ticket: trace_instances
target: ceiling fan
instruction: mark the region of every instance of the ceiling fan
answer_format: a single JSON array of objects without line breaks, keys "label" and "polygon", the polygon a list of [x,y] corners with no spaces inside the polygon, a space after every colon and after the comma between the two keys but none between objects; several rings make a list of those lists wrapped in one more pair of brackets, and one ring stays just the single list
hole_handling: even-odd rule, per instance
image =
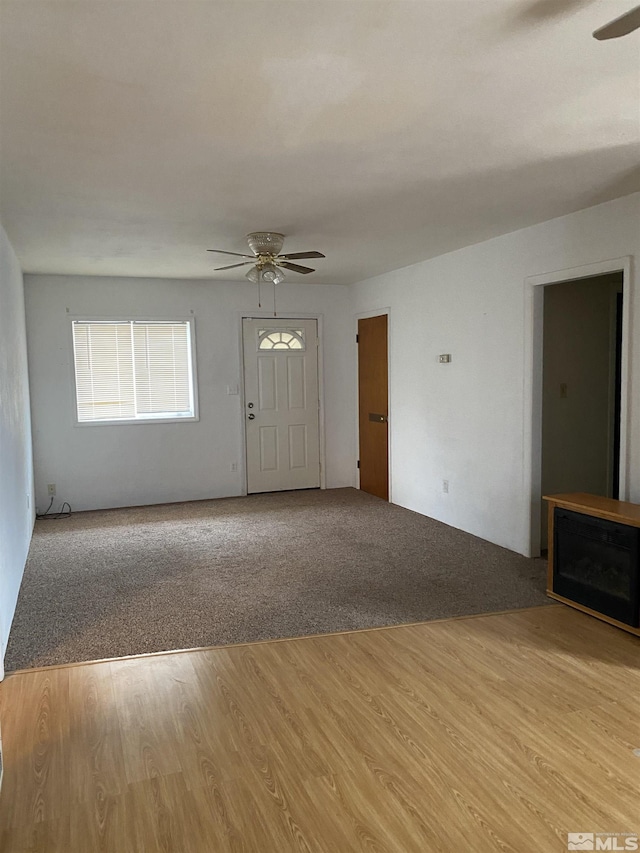
[{"label": "ceiling fan", "polygon": [[599,40],[604,40],[622,37],[632,32],[640,27],[640,6],[637,6],[598,29],[593,32],[593,37]]},{"label": "ceiling fan", "polygon": [[317,251],[300,252],[284,254],[280,254],[284,240],[284,235],[276,232],[251,232],[246,238],[253,255],[243,254],[224,250],[208,249],[207,251],[231,255],[246,259],[241,262],[217,268],[216,271],[230,269],[251,264],[252,268],[245,276],[254,283],[267,282],[277,284],[284,279],[283,269],[303,274],[314,273],[314,269],[291,262],[292,260],[316,258],[324,258],[325,255]]}]

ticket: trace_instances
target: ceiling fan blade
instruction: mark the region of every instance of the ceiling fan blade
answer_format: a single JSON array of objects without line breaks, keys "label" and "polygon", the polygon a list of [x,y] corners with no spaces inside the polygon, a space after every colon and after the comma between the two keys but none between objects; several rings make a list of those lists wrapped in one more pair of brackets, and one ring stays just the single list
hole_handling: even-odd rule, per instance
[{"label": "ceiling fan blade", "polygon": [[224,266],[220,268],[214,268],[214,271],[218,271],[230,269],[234,268],[239,267],[253,263],[252,261],[245,261],[243,262],[234,264],[226,266]]},{"label": "ceiling fan blade", "polygon": [[599,40],[604,40],[616,38],[629,34],[636,29],[640,28],[640,5],[636,7],[593,32],[593,37]]},{"label": "ceiling fan blade", "polygon": [[307,274],[315,271],[314,269],[296,264],[294,264],[284,261],[286,262],[280,262],[279,266],[298,273]]},{"label": "ceiling fan blade", "polygon": [[246,258],[254,261],[255,257],[256,256],[250,255],[237,253],[224,250],[208,249],[206,250],[209,252],[221,253],[241,257]]},{"label": "ceiling fan blade", "polygon": [[278,256],[284,260],[294,259],[325,258],[326,256],[320,252],[316,251],[311,251],[309,252],[305,252],[289,253]]}]

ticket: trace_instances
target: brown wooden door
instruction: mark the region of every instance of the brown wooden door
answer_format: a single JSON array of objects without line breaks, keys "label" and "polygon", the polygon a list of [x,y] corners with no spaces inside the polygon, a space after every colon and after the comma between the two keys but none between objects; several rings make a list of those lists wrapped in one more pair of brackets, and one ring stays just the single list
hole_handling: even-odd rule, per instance
[{"label": "brown wooden door", "polygon": [[388,477],[388,378],[387,314],[358,320],[358,368],[359,390],[359,433],[360,489],[386,500],[389,496]]}]

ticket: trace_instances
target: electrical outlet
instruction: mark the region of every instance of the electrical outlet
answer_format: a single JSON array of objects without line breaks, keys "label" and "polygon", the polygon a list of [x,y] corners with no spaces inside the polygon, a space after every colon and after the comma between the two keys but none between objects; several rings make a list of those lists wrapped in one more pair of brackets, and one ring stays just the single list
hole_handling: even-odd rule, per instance
[{"label": "electrical outlet", "polygon": [[232,462],[230,465],[230,469],[232,472],[236,472],[237,470],[237,464],[236,462]]},{"label": "electrical outlet", "polygon": [[27,509],[30,509],[30,494],[28,494],[26,495]]},{"label": "electrical outlet", "polygon": [[449,492],[449,481],[447,480],[443,480],[442,483],[442,492],[446,494],[450,493]]},{"label": "electrical outlet", "polygon": [[56,494],[56,484],[48,484],[48,496],[53,498]]}]

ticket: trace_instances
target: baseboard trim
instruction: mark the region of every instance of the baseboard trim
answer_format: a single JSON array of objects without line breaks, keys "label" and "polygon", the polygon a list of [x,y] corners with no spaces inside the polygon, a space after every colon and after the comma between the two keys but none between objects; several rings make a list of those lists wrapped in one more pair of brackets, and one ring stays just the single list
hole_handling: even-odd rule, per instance
[{"label": "baseboard trim", "polygon": [[[98,508],[88,509],[74,509],[69,517],[89,513],[116,512],[119,511],[178,506],[189,504],[197,504],[251,497],[256,497],[260,495],[277,494],[273,492],[265,492],[249,495],[245,492],[242,493],[210,497],[158,502],[145,504],[137,504]],[[355,486],[349,485],[344,486],[316,487],[302,489],[284,490],[292,492],[317,491],[331,491],[343,489],[352,489],[357,490]],[[38,517],[34,520],[41,520]]]}]

